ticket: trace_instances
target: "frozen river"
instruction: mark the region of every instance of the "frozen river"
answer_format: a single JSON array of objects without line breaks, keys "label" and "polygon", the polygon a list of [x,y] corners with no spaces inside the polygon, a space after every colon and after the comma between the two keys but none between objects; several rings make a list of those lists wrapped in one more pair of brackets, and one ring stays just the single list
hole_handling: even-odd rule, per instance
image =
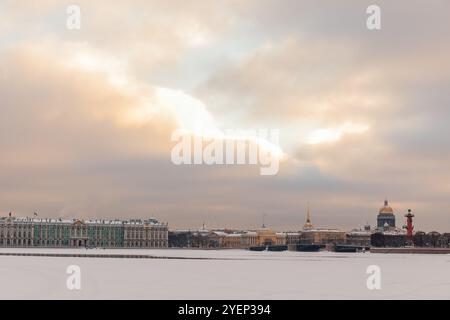
[{"label": "frozen river", "polygon": [[[162,259],[75,258],[67,257],[38,257],[0,256],[0,299],[273,299],[450,299],[450,255],[390,255],[365,253],[357,254],[278,252],[251,252],[240,250],[206,251],[194,250],[95,250],[9,249],[0,249],[0,253],[20,252],[25,253],[125,254],[148,255]],[[367,285],[367,268],[374,265],[379,267],[381,290],[368,290]],[[69,290],[66,283],[70,275],[66,273],[69,266],[79,266],[81,290]],[[166,259],[162,258],[185,258],[181,259]],[[188,258],[204,258],[199,260]]]}]

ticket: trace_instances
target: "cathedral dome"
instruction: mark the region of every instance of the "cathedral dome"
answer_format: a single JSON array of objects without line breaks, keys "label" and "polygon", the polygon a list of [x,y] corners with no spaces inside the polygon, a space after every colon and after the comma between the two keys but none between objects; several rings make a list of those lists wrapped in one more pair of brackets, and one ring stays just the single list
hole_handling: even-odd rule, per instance
[{"label": "cathedral dome", "polygon": [[384,215],[392,215],[394,214],[394,210],[389,205],[388,200],[385,200],[385,203],[383,207],[379,209],[379,214]]}]

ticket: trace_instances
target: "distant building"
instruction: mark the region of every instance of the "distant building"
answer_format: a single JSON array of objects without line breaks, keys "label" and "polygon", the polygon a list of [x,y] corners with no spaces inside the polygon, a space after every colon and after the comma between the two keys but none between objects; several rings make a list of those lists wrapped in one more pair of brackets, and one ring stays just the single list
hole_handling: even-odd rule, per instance
[{"label": "distant building", "polygon": [[177,248],[187,248],[191,246],[192,240],[192,233],[189,231],[181,230],[177,230],[175,231],[169,231],[168,238],[168,246],[172,248],[172,247]]},{"label": "distant building", "polygon": [[408,239],[406,233],[397,231],[387,231],[383,232],[376,232],[371,235],[371,246],[376,247],[403,247],[407,245],[408,241],[407,242]]},{"label": "distant building", "polygon": [[277,232],[276,235],[276,241],[275,245],[286,245],[287,237],[285,232]]},{"label": "distant building", "polygon": [[222,241],[223,235],[227,235],[233,232],[226,230],[210,231],[204,228],[198,230],[176,230],[170,231],[168,239],[169,243],[169,247],[174,248],[218,248],[222,245]]},{"label": "distant building", "polygon": [[86,220],[76,219],[70,220],[54,219],[21,218],[10,217],[6,218],[0,218],[0,247],[43,247],[62,248],[85,247],[118,248],[163,248],[168,246],[168,225],[157,221],[156,219],[151,219],[143,220],[139,219],[122,221],[120,220]]},{"label": "distant building", "polygon": [[[236,233],[226,234],[228,233],[222,233],[220,234],[219,235],[219,247],[222,248],[241,248],[243,247],[242,238],[242,234]],[[215,232],[216,235],[219,232]]]},{"label": "distant building", "polygon": [[347,240],[347,232],[335,229],[312,229],[314,230],[302,231],[300,238],[300,243],[309,244],[325,245],[328,244],[345,244]]},{"label": "distant building", "polygon": [[287,232],[286,235],[286,244],[289,245],[295,245],[300,244],[301,236],[301,232]]},{"label": "distant building", "polygon": [[374,247],[402,247],[412,245],[413,240],[411,235],[408,237],[406,230],[396,227],[396,217],[392,208],[389,204],[389,200],[385,200],[384,206],[380,208],[379,213],[377,217],[377,228],[372,232],[371,237],[371,245]]},{"label": "distant building", "polygon": [[366,230],[355,230],[348,233],[347,232],[346,243],[349,245],[362,246],[367,247],[371,245],[371,239],[372,233],[369,228],[369,230],[365,229]]},{"label": "distant building", "polygon": [[389,203],[387,199],[386,199],[383,207],[380,208],[379,213],[377,217],[377,226],[378,230],[382,230],[387,231],[396,229],[396,218],[394,214],[394,210],[389,205]]},{"label": "distant building", "polygon": [[243,248],[249,248],[255,246],[259,246],[259,239],[258,232],[254,231],[246,231],[248,232],[244,232],[241,237],[242,241],[242,244]]},{"label": "distant building", "polygon": [[254,246],[261,246],[282,245],[286,245],[286,234],[284,233],[276,232],[268,228],[264,227],[254,231],[249,231],[230,234],[221,234],[220,247],[225,248],[248,248]]},{"label": "distant building", "polygon": [[176,247],[199,248],[246,249],[255,246],[280,245],[286,245],[286,233],[276,232],[264,226],[263,228],[252,231],[244,231],[228,230],[224,229],[220,230],[201,230],[195,231],[181,230],[171,231],[169,235],[169,247]]},{"label": "distant building", "polygon": [[258,236],[258,245],[264,246],[271,245],[275,245],[279,244],[278,241],[278,236],[276,232],[270,229],[264,227],[256,231]]},{"label": "distant building", "polygon": [[309,203],[307,207],[306,221],[303,227],[303,231],[299,232],[298,235],[292,233],[287,236],[287,242],[290,244],[295,244],[296,239],[298,238],[297,244],[315,244],[324,245],[333,243],[336,244],[345,244],[346,240],[346,232],[335,229],[319,229],[315,228],[312,222],[311,217],[311,213]]}]

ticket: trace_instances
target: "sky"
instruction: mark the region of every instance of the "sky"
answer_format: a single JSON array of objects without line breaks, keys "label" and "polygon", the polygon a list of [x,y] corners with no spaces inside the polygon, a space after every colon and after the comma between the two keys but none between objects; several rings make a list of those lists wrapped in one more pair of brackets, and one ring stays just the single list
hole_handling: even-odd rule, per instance
[{"label": "sky", "polygon": [[[398,226],[405,224],[403,216],[410,207],[416,215],[416,230],[450,232],[450,58],[450,3],[445,0],[374,1],[358,0],[329,1],[321,0],[194,0],[76,1],[46,0],[35,2],[20,0],[0,0],[0,215],[31,216],[35,212],[44,217],[85,218],[140,218],[155,217],[175,228],[255,228],[260,227],[264,213],[266,225],[277,230],[300,230],[305,221],[306,207],[309,202],[314,226],[351,229],[375,223],[378,211],[387,197],[397,214]],[[212,130],[241,129],[279,129],[282,154],[278,175],[262,176],[258,166],[176,165],[171,161],[172,133],[181,129],[196,135],[199,124]],[[381,8],[381,30],[368,30],[366,8],[375,3]],[[67,29],[68,5],[77,5],[81,10],[81,29]]]}]

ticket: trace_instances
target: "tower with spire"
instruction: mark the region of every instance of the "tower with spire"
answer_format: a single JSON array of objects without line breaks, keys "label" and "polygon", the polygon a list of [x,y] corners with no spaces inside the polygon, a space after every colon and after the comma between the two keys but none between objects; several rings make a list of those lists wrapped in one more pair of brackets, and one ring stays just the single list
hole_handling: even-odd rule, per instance
[{"label": "tower with spire", "polygon": [[303,227],[303,230],[307,231],[310,230],[314,229],[314,227],[311,221],[310,207],[308,202],[307,207],[307,213],[306,222]]}]

